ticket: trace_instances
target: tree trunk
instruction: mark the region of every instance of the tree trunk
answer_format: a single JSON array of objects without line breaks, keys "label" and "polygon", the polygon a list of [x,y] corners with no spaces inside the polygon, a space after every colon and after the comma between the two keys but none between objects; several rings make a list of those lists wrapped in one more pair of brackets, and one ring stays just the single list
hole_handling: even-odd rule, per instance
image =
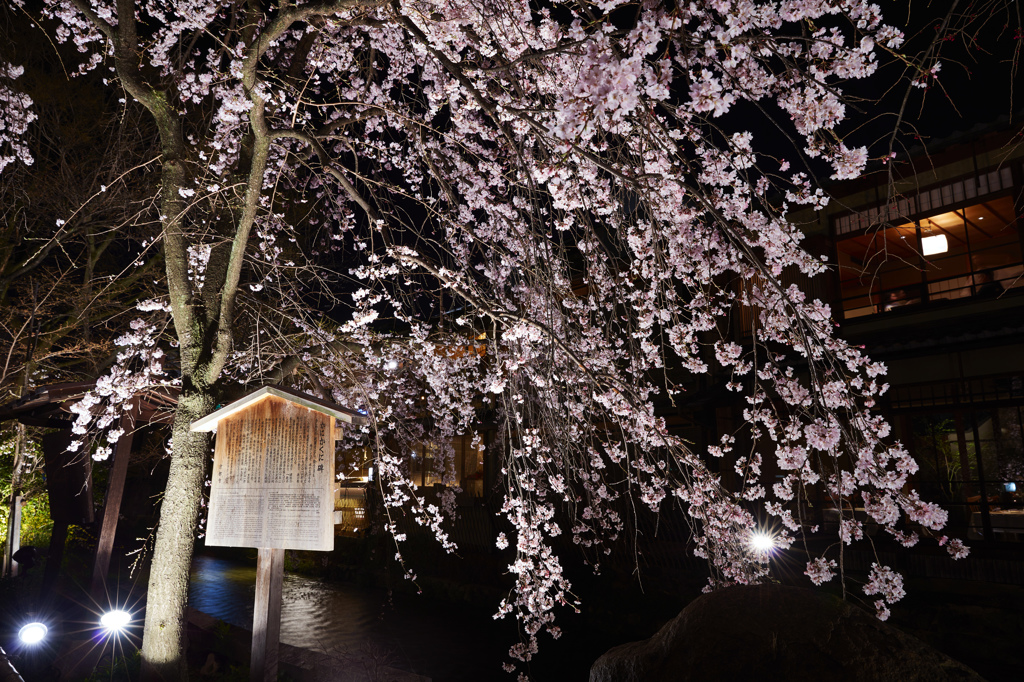
[{"label": "tree trunk", "polygon": [[190,568],[207,460],[209,456],[210,434],[205,432],[194,433],[189,430],[191,423],[212,411],[214,400],[209,391],[182,392],[177,406],[172,438],[172,452],[170,472],[161,508],[147,596],[147,608],[142,651],[143,679],[147,681],[174,682],[188,679],[184,653],[185,616]]}]

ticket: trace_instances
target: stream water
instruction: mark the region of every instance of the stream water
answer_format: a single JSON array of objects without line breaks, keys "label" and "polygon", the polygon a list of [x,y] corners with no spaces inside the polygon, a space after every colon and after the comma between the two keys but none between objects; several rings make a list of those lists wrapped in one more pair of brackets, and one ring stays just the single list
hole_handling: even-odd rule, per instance
[{"label": "stream water", "polygon": [[[500,666],[515,634],[506,623],[495,623],[489,616],[485,604],[479,609],[462,608],[415,595],[397,594],[390,601],[385,590],[341,583],[330,583],[287,572],[284,576],[280,638],[283,643],[343,656],[370,657],[388,666],[428,676],[434,681],[471,682],[515,679],[502,671]],[[231,624],[252,629],[256,568],[234,560],[199,555],[193,561],[189,599],[192,607]]]}]

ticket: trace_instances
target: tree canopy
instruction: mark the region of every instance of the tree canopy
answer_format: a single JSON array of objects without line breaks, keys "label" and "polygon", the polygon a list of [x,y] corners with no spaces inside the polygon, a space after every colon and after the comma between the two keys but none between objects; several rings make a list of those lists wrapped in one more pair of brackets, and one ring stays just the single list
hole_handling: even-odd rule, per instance
[{"label": "tree canopy", "polygon": [[[350,438],[371,448],[386,509],[405,508],[453,550],[443,522],[454,512],[454,492],[429,505],[409,478],[408,453],[421,440],[439,444],[438,477],[454,483],[452,437],[477,435],[481,409],[493,416],[512,538],[516,589],[498,610],[521,619],[526,636],[511,656],[529,661],[543,629],[556,634],[555,610],[574,599],[551,539],[566,533],[597,562],[623,530],[630,505],[684,510],[696,555],[707,559],[712,586],[754,582],[768,576],[769,557],[749,544],[760,514],[776,519],[775,545],[787,547],[798,537],[808,488],[824,490],[841,510],[851,500],[908,547],[929,534],[960,558],[967,548],[940,535],[947,514],[907,485],[917,466],[872,407],[886,388],[884,367],[836,337],[829,306],[782,282],[785,272],[814,276],[830,267],[824,256],[801,248],[802,234],[786,215],[828,203],[823,183],[851,178],[902,149],[901,107],[877,140],[856,81],[875,78],[883,60],[899,67],[880,87],[934,85],[941,40],[914,57],[903,54],[904,33],[867,0],[701,0],[691,3],[324,0],[307,2],[179,2],[172,0],[15,0],[15,10],[33,17],[28,39],[72,44],[81,56],[68,72],[95,72],[126,118],[143,117],[157,153],[139,160],[150,190],[137,210],[160,229],[127,243],[127,273],[158,261],[165,272],[117,341],[121,352],[79,411],[79,433],[109,428],[139,386],[175,382],[181,391],[171,445],[172,463],[153,560],[142,658],[151,676],[177,680],[183,668],[180,646],[188,573],[209,449],[209,436],[187,430],[237,386],[286,381],[367,413],[371,424]],[[699,386],[717,383],[745,397],[744,430],[698,452],[658,416],[663,405],[685,407]],[[0,76],[2,167],[31,161],[32,101],[20,90],[17,48]],[[883,618],[904,592],[899,574],[876,564],[865,587]],[[805,572],[817,584],[837,574],[835,560],[811,556]],[[849,516],[840,523],[837,543],[863,540],[863,523]],[[765,457],[786,474],[778,483],[761,476]],[[755,319],[749,338],[735,328],[740,309]],[[943,30],[962,30],[970,16],[949,13]],[[102,458],[110,449],[97,435],[90,451]],[[122,187],[131,175],[114,177],[103,189]],[[1010,15],[1014,2],[985,5]],[[730,488],[718,469],[735,470]]]}]

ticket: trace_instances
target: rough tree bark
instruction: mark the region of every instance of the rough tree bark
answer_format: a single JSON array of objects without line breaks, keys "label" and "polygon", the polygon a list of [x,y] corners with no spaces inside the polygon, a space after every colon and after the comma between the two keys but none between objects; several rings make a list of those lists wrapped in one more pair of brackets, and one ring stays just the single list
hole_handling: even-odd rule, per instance
[{"label": "rough tree bark", "polygon": [[211,437],[208,432],[194,433],[189,430],[191,423],[209,413],[215,404],[208,390],[181,394],[176,411],[172,440],[173,454],[168,481],[160,513],[160,523],[153,555],[161,559],[153,562],[147,596],[147,607],[143,649],[144,678],[148,679],[171,680],[186,679],[185,669],[181,662],[184,636],[183,615],[187,600],[189,571],[193,550],[207,456]]},{"label": "rough tree bark", "polygon": [[232,324],[237,290],[249,236],[259,205],[269,143],[259,95],[252,93],[258,49],[251,47],[244,82],[254,104],[248,115],[253,135],[252,152],[246,168],[239,170],[247,177],[244,196],[230,223],[219,227],[231,248],[215,249],[203,283],[194,281],[189,270],[189,205],[183,192],[189,179],[188,153],[178,112],[169,103],[168,94],[144,79],[139,66],[140,49],[133,0],[118,0],[119,22],[115,27],[96,14],[84,0],[75,0],[76,6],[114,46],[115,67],[125,90],[145,107],[156,121],[162,154],[160,170],[160,217],[163,237],[167,283],[173,320],[179,343],[182,389],[175,415],[170,473],[161,508],[147,596],[147,612],[142,646],[143,680],[187,680],[183,638],[188,579],[210,439],[208,434],[190,433],[190,424],[205,415],[215,406],[216,384],[232,344]]}]

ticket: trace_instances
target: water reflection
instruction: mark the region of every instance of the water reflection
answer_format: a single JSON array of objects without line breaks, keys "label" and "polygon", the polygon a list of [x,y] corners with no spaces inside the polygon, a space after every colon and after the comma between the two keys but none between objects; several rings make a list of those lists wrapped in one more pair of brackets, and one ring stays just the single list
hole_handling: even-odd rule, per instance
[{"label": "water reflection", "polygon": [[[435,680],[469,681],[504,678],[500,666],[509,643],[509,633],[494,625],[485,612],[438,605],[426,599],[399,595],[389,604],[385,590],[345,584],[329,583],[286,572],[283,584],[281,642],[302,648],[354,654],[371,651],[385,658],[390,666],[428,676]],[[189,598],[192,607],[231,624],[252,629],[256,568],[233,560],[198,555],[193,561]]]}]

